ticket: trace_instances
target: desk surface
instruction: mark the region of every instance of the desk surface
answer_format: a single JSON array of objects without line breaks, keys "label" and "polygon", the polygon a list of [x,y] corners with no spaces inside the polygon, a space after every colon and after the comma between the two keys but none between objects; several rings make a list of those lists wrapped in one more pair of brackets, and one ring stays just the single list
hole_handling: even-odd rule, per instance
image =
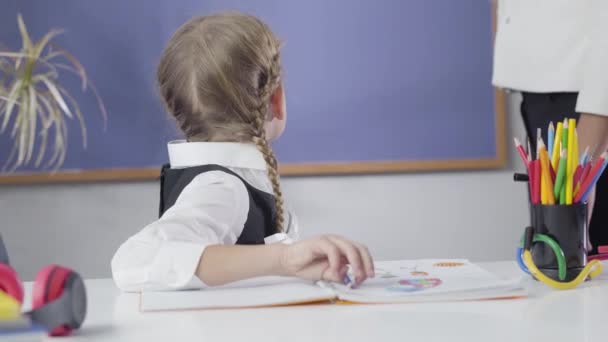
[{"label": "desk surface", "polygon": [[[199,341],[349,341],[388,341],[392,339],[400,341],[531,341],[537,342],[544,341],[608,341],[608,275],[604,274],[597,280],[591,281],[574,290],[560,292],[548,289],[533,280],[529,280],[530,295],[528,299],[453,303],[434,303],[391,305],[319,305],[258,309],[140,313],[138,309],[138,295],[120,293],[109,279],[87,280],[89,303],[88,317],[81,331],[64,341],[144,341],[148,342]],[[486,269],[502,276],[509,277],[520,275],[515,263],[510,262],[480,264]]]}]

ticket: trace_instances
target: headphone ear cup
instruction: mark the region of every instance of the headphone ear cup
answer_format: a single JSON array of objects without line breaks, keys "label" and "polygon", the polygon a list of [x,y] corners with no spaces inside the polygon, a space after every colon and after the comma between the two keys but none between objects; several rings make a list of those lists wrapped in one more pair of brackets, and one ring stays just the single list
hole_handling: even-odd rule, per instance
[{"label": "headphone ear cup", "polygon": [[22,284],[15,270],[9,266],[5,264],[0,264],[0,290],[10,296],[16,300],[21,304],[23,302],[24,292]]},{"label": "headphone ear cup", "polygon": [[[32,308],[35,310],[60,297],[63,292],[65,283],[72,270],[56,265],[49,265],[40,270],[37,274],[34,282],[33,293],[33,303]],[[53,329],[50,333],[51,336],[61,336],[69,334],[72,329],[66,325],[62,325]]]}]

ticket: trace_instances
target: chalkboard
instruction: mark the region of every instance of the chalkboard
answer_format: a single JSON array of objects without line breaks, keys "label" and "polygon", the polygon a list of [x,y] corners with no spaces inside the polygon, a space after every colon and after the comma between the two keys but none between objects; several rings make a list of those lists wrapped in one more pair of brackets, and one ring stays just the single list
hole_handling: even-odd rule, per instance
[{"label": "chalkboard", "polygon": [[[85,114],[88,131],[87,149],[83,148],[76,121],[69,125],[70,143],[67,158],[61,170],[53,175],[46,170],[23,168],[16,175],[0,174],[0,183],[25,182],[117,180],[155,178],[160,165],[167,161],[166,142],[179,137],[179,133],[163,109],[155,84],[155,71],[162,49],[174,31],[190,17],[226,10],[239,10],[262,17],[285,43],[282,50],[288,113],[287,133],[274,145],[285,175],[498,168],[505,164],[503,99],[491,86],[492,42],[492,15],[489,1],[454,0],[319,0],[297,1],[271,0],[116,0],[94,1],[66,0],[60,1],[4,0],[0,18],[0,43],[11,48],[21,46],[15,18],[21,12],[33,36],[39,38],[51,28],[62,28],[67,31],[55,43],[71,52],[82,62],[106,105],[109,115],[106,128],[94,96],[90,92],[82,93],[76,78],[62,77],[63,84],[74,94]],[[5,134],[0,139],[0,163],[8,157],[10,142]]]}]

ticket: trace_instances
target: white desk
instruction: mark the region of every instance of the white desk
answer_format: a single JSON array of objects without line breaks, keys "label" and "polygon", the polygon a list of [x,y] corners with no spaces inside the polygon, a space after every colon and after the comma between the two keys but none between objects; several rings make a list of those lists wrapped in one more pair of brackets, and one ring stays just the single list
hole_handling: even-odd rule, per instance
[{"label": "white desk", "polygon": [[[83,329],[74,336],[60,341],[143,341],[147,342],[208,341],[279,341],[283,342],[304,341],[362,341],[366,342],[387,341],[532,341],[536,342],[547,341],[608,341],[608,275],[604,274],[599,279],[587,283],[575,290],[560,292],[548,289],[543,285],[530,280],[531,297],[527,299],[457,303],[436,303],[392,305],[320,305],[259,309],[173,312],[169,313],[139,313],[138,308],[138,294],[121,294],[109,279],[88,280],[89,311]],[[514,262],[481,264],[487,269],[503,276],[521,275]]]}]

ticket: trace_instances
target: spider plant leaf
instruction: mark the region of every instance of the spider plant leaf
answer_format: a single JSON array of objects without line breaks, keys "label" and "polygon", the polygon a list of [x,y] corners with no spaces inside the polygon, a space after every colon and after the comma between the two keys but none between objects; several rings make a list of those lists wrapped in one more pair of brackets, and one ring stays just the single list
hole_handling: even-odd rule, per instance
[{"label": "spider plant leaf", "polygon": [[72,112],[70,110],[56,86],[46,75],[37,75],[45,85],[51,94],[53,99],[58,105],[62,110],[70,119],[73,118]]},{"label": "spider plant leaf", "polygon": [[101,98],[97,89],[93,83],[89,83],[90,88],[95,96],[104,121],[104,130],[106,130],[107,129],[108,113],[106,108]]},{"label": "spider plant leaf", "polygon": [[[35,161],[35,166],[37,169],[40,165],[43,159],[46,152],[48,135],[48,127],[46,127],[46,123],[44,123],[45,128],[44,126],[42,129],[39,134],[40,136],[40,146],[38,151],[38,155]],[[38,110],[38,113],[41,118],[41,120],[44,120],[44,116],[45,116],[44,110],[42,106],[37,106]],[[51,120],[47,120],[45,121],[49,121]]]},{"label": "spider plant leaf", "polygon": [[55,151],[53,159],[53,162],[49,164],[55,172],[64,162],[66,157],[67,149],[67,127],[64,120],[60,124],[56,125],[55,144]]},{"label": "spider plant leaf", "polygon": [[88,79],[86,73],[84,69],[81,71],[77,69],[70,65],[59,63],[52,63],[55,68],[60,69],[68,71],[73,74],[77,75],[81,81],[81,89],[83,92],[87,90],[86,89],[88,84]]},{"label": "spider plant leaf", "polygon": [[83,92],[87,87],[88,79],[85,69],[78,59],[71,54],[67,51],[60,48],[54,47],[57,48],[44,57],[44,60],[49,61],[53,58],[60,56],[66,58],[71,64],[72,66],[58,63],[52,63],[58,67],[61,65],[69,68],[61,67],[62,69],[68,70],[79,76],[82,82],[82,88]]},{"label": "spider plant leaf", "polygon": [[31,39],[27,31],[27,29],[22,17],[19,13],[17,19],[19,29],[23,43],[23,50],[26,51],[32,51],[33,48]]},{"label": "spider plant leaf", "polygon": [[18,115],[24,119],[20,121],[20,127],[18,131],[18,141],[19,147],[18,145],[17,167],[23,166],[26,156],[26,143],[28,123],[26,118],[24,117],[28,114],[24,111],[26,110],[26,106],[20,106]]},{"label": "spider plant leaf", "polygon": [[20,128],[21,126],[21,121],[25,118],[21,117],[23,116],[17,115],[14,122],[12,131],[11,132],[11,138],[15,138],[16,134]]},{"label": "spider plant leaf", "polygon": [[87,132],[85,123],[83,115],[77,102],[63,87],[59,86],[58,88],[61,93],[66,97],[72,106],[72,108],[73,108],[80,125],[83,142],[82,142],[85,149],[87,148]]},{"label": "spider plant leaf", "polygon": [[54,124],[55,131],[54,138],[54,143],[53,154],[47,163],[45,167],[50,167],[58,161],[62,150],[65,146],[64,147],[61,125],[62,120],[63,122],[61,111],[56,105],[53,101],[51,104],[52,109],[51,113],[53,116],[55,121]]},{"label": "spider plant leaf", "polygon": [[58,163],[55,169],[56,171],[65,161],[67,153],[68,139],[67,130],[67,126],[65,121],[62,121],[61,124],[62,129],[63,143]]},{"label": "spider plant leaf", "polygon": [[10,151],[9,156],[5,162],[2,169],[3,172],[11,172],[15,170],[14,164],[11,166],[13,159],[15,159],[17,150],[17,146],[16,143],[13,143]]},{"label": "spider plant leaf", "polygon": [[2,125],[0,129],[0,133],[4,132],[10,120],[13,109],[15,105],[19,106],[20,94],[22,87],[23,82],[21,79],[17,79],[7,97],[5,99],[7,103],[5,110],[2,112],[0,112],[0,116],[4,114],[4,119]]},{"label": "spider plant leaf", "polygon": [[9,75],[13,75],[15,72],[15,70],[12,63],[9,62],[8,58],[2,57],[0,55],[0,71],[4,74],[7,79]]},{"label": "spider plant leaf", "polygon": [[36,131],[38,120],[38,110],[37,106],[38,102],[37,100],[36,91],[32,85],[28,85],[28,96],[29,104],[27,107],[27,111],[29,114],[30,128],[28,137],[29,137],[27,153],[27,160],[30,161],[32,157],[35,145]]},{"label": "spider plant leaf", "polygon": [[[53,109],[50,103],[46,98],[44,94],[41,94],[38,99],[42,104],[44,108],[40,108],[40,114],[43,121],[43,126],[41,130],[46,131],[53,125],[54,121],[54,117],[52,113]],[[47,115],[45,118],[45,111]]]},{"label": "spider plant leaf", "polygon": [[47,45],[50,41],[52,39],[55,37],[64,33],[64,30],[54,29],[53,29],[47,33],[37,42],[35,44],[33,51],[34,58],[38,59],[41,55]]},{"label": "spider plant leaf", "polygon": [[48,136],[48,131],[44,131],[40,133],[40,147],[38,151],[38,155],[35,161],[35,166],[36,168],[40,167],[42,161],[46,152]]},{"label": "spider plant leaf", "polygon": [[101,98],[97,89],[93,83],[89,82],[84,68],[77,59],[68,52],[64,50],[58,49],[57,51],[53,50],[54,51],[47,56],[46,55],[45,60],[48,60],[54,57],[59,56],[63,56],[71,62],[73,66],[66,65],[61,63],[52,63],[56,68],[65,70],[70,72],[80,77],[82,81],[82,87],[83,91],[86,90],[87,85],[91,89],[95,97],[103,118],[104,120],[104,130],[107,129],[107,123],[108,115],[107,110]]},{"label": "spider plant leaf", "polygon": [[4,57],[14,59],[20,59],[29,58],[30,56],[29,54],[20,52],[4,52],[0,51],[0,57]]},{"label": "spider plant leaf", "polygon": [[[58,75],[58,70],[54,64],[48,62],[40,58],[41,59],[37,59],[37,61],[39,64],[44,66],[48,68],[49,72],[45,73],[51,78],[56,78]],[[40,74],[40,72],[37,72],[37,74]]]}]

